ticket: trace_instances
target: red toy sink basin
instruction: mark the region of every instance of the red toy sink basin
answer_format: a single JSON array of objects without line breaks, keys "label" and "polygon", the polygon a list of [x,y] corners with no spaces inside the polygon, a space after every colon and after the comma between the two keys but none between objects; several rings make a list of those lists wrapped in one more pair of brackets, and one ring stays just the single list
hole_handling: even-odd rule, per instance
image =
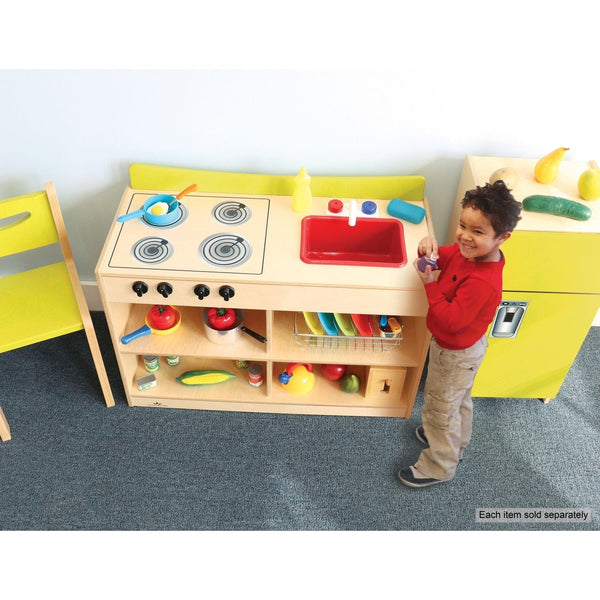
[{"label": "red toy sink basin", "polygon": [[323,216],[307,216],[302,221],[300,258],[304,263],[380,267],[403,267],[407,261],[403,227],[399,220],[379,218],[357,218],[355,226],[349,226],[347,217]]}]

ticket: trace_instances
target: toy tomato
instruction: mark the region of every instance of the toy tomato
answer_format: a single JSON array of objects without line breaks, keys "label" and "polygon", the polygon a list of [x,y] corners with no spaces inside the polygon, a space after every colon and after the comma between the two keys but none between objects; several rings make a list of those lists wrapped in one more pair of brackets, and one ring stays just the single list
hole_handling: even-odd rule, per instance
[{"label": "toy tomato", "polygon": [[236,314],[234,309],[224,308],[210,308],[207,315],[209,324],[213,329],[220,330],[228,330],[233,328],[236,320]]},{"label": "toy tomato", "polygon": [[149,311],[147,315],[147,320],[150,327],[157,330],[164,330],[169,329],[176,324],[178,312],[171,306],[167,305],[154,305]]}]

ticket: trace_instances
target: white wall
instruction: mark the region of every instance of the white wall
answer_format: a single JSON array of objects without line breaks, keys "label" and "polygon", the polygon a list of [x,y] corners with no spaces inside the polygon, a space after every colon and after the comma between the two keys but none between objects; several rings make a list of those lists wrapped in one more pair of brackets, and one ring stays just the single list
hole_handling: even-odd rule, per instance
[{"label": "white wall", "polygon": [[566,93],[542,91],[548,85],[529,75],[507,82],[470,79],[467,72],[447,74],[433,71],[265,71],[239,70],[149,71],[102,70],[32,71],[0,71],[0,124],[2,151],[0,166],[0,198],[41,189],[45,181],[55,181],[81,279],[90,279],[128,176],[128,165],[139,162],[222,170],[294,174],[304,165],[312,175],[365,175],[424,174],[437,235],[444,238],[465,154],[536,157],[562,145],[571,147],[569,158],[584,161],[598,155],[597,98],[590,94],[573,94],[574,84],[566,74],[562,78]]}]

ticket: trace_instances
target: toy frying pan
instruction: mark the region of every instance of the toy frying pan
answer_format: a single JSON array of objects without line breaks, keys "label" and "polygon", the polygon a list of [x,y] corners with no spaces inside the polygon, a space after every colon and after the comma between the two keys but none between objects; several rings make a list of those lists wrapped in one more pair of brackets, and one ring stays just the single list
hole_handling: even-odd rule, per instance
[{"label": "toy frying pan", "polygon": [[145,323],[141,328],[121,337],[121,344],[127,344],[136,339],[150,334],[167,335],[177,330],[181,323],[181,312],[176,311],[177,314],[175,323],[170,327],[166,329],[158,329],[154,328],[149,325],[148,314],[146,314]]},{"label": "toy frying pan", "polygon": [[[179,206],[179,199],[197,188],[197,184],[192,184],[175,196],[168,194],[161,194],[153,195],[145,201],[141,209],[119,216],[116,220],[121,223],[132,219],[144,217],[150,224],[157,225],[168,225],[175,222],[180,216],[177,210]],[[153,214],[150,209],[155,204],[160,202],[167,204],[169,207],[167,212],[160,214]]]}]

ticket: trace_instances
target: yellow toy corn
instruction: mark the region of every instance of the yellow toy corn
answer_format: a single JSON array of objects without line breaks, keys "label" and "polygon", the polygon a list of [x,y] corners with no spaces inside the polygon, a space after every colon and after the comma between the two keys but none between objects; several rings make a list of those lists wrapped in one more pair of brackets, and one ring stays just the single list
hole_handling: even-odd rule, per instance
[{"label": "yellow toy corn", "polygon": [[176,378],[176,381],[184,385],[210,385],[224,382],[236,376],[224,370],[198,370],[196,371],[188,371]]}]

